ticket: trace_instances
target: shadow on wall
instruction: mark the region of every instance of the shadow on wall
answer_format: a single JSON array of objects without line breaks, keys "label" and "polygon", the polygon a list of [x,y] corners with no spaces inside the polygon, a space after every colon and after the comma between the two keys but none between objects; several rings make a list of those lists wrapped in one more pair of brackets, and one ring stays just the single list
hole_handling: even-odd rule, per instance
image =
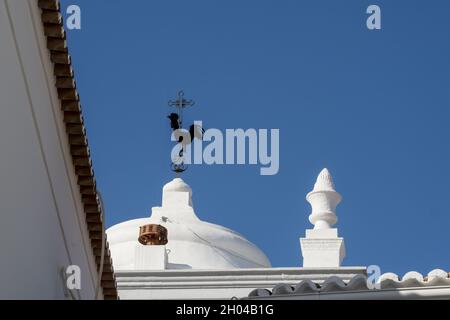
[{"label": "shadow on wall", "polygon": [[192,269],[192,266],[187,264],[180,264],[172,263],[168,263],[167,265],[167,269],[181,270],[184,269]]}]

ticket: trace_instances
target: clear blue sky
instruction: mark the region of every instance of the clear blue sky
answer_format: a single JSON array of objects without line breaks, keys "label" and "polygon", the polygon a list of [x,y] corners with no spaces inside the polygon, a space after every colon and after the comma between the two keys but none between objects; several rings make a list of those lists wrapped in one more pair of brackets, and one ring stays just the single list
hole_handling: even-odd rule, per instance
[{"label": "clear blue sky", "polygon": [[[346,240],[347,256],[343,264],[354,266],[379,264],[384,272],[392,271],[401,274],[412,269],[425,273],[434,268],[450,269],[450,182],[450,99],[449,95],[450,73],[450,1],[364,1],[360,0],[298,1],[228,1],[64,0],[62,5],[79,4],[82,11],[82,31],[68,31],[69,44],[84,112],[97,181],[106,202],[108,226],[128,219],[149,216],[151,207],[161,205],[161,187],[175,176],[169,169],[171,144],[167,115],[170,111],[167,103],[181,87],[197,104],[186,113],[186,121],[202,120],[206,128],[280,128],[280,173],[275,176],[260,176],[258,166],[191,166],[184,177],[194,190],[195,209],[201,219],[226,226],[243,234],[266,253],[274,266],[301,266],[299,239],[310,226],[308,219],[310,208],[305,199],[322,167],[329,167],[343,200],[337,211],[339,232]],[[366,7],[377,3],[382,9],[382,31],[369,31],[366,27]]]}]

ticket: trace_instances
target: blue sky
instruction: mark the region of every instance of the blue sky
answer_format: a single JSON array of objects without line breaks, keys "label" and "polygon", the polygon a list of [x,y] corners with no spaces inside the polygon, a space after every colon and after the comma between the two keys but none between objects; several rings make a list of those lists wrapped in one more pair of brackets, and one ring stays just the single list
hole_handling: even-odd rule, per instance
[{"label": "blue sky", "polygon": [[[310,207],[305,199],[322,167],[328,167],[344,200],[337,209],[339,233],[345,238],[347,253],[344,265],[355,266],[378,264],[384,272],[392,271],[401,274],[412,269],[425,273],[435,268],[449,269],[450,181],[449,119],[450,27],[448,20],[449,1],[321,1],[317,0],[303,1],[228,1],[63,0],[63,9],[70,4],[78,4],[82,11],[82,30],[67,32],[84,113],[97,182],[106,203],[108,226],[128,219],[149,216],[151,207],[161,205],[161,187],[175,176],[170,170],[170,130],[166,116],[171,110],[166,104],[181,88],[197,105],[185,113],[185,123],[201,119],[206,128],[280,128],[280,172],[274,176],[259,176],[259,166],[191,166],[183,177],[194,189],[195,210],[201,219],[226,226],[243,234],[266,253],[274,266],[301,266],[301,257],[298,238],[311,226],[308,221]],[[366,28],[366,8],[371,4],[380,5],[382,13],[382,30],[370,31]]]}]

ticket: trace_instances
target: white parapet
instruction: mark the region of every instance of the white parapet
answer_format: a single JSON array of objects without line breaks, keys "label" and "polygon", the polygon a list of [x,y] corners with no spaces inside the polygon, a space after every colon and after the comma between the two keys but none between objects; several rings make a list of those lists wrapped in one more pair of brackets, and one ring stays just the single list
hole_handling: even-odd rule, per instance
[{"label": "white parapet", "polygon": [[319,268],[326,267],[340,267],[345,255],[345,250],[344,239],[338,236],[338,228],[331,228],[337,221],[337,217],[335,211],[336,207],[340,202],[342,198],[340,194],[335,191],[332,177],[327,169],[323,169],[319,175],[312,191],[306,197],[307,201],[311,204],[312,211],[309,217],[310,222],[314,225],[314,229],[308,229],[304,238],[300,238],[300,243],[303,260],[303,267]]}]

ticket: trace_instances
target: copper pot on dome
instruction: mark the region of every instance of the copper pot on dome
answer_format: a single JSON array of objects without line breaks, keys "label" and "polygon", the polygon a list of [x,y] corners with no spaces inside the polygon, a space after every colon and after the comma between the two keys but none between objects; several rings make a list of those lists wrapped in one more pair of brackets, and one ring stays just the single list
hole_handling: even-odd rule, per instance
[{"label": "copper pot on dome", "polygon": [[138,240],[141,244],[146,245],[164,245],[168,243],[167,233],[167,229],[164,227],[160,225],[154,224],[149,224],[140,227],[140,231]]}]

